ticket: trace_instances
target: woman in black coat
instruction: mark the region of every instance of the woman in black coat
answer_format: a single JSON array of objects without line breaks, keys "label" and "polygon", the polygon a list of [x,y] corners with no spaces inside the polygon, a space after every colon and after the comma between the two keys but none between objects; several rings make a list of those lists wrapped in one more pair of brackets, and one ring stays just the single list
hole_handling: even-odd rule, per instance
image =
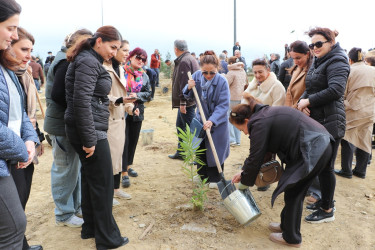
[{"label": "woman in black coat", "polygon": [[113,249],[129,243],[128,237],[122,237],[112,214],[112,204],[114,191],[113,174],[110,150],[107,138],[109,111],[108,107],[109,103],[108,95],[111,89],[112,81],[109,74],[102,64],[104,60],[109,60],[116,55],[117,51],[120,47],[122,38],[118,30],[111,26],[103,26],[97,30],[93,37],[82,41],[67,58],[70,63],[66,75],[66,93],[67,107],[65,114],[66,131],[70,142],[79,156],[82,165],[81,170],[81,177],[82,211],[84,222],[81,233],[81,239],[95,238],[97,249]]},{"label": "woman in black coat", "polygon": [[[306,90],[302,95],[298,103],[297,108],[304,113],[320,123],[325,127],[335,140],[335,144],[333,150],[333,159],[335,159],[341,139],[344,137],[346,124],[344,100],[344,96],[346,85],[350,70],[348,58],[345,52],[335,40],[339,32],[324,28],[317,27],[312,29],[308,33],[312,42],[309,46],[314,55],[314,59],[307,74],[305,82],[306,86]],[[314,181],[312,188],[316,190],[316,195],[318,199],[320,194],[318,181]],[[314,210],[320,205],[319,198],[315,204],[307,207]]]},{"label": "woman in black coat", "polygon": [[281,223],[271,223],[269,227],[271,231],[270,240],[280,244],[299,247],[302,240],[300,228],[304,197],[314,178],[318,175],[322,188],[322,205],[319,211],[323,211],[324,221],[334,221],[333,200],[335,185],[333,169],[331,166],[333,138],[322,125],[298,111],[289,107],[282,106],[278,107],[270,107],[266,105],[261,105],[251,96],[245,93],[245,98],[249,104],[239,104],[233,108],[229,119],[232,124],[249,136],[251,143],[250,154],[245,161],[241,172],[233,177],[232,182],[236,183],[240,182],[239,188],[243,189],[254,184],[266,153],[276,153],[281,161],[285,164],[285,170],[272,196],[272,205],[279,194],[283,192],[285,205],[281,213]]}]

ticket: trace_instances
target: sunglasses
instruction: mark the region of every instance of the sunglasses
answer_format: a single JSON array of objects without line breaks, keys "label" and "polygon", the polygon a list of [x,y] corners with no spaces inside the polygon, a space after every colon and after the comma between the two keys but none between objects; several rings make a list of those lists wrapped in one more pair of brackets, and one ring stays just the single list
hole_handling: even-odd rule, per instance
[{"label": "sunglasses", "polygon": [[207,74],[211,75],[215,75],[216,73],[217,72],[209,71],[211,72],[206,71],[202,71],[203,76],[204,75],[209,75]]},{"label": "sunglasses", "polygon": [[144,64],[146,61],[146,59],[140,56],[141,55],[136,55],[136,59],[139,60],[141,60]]},{"label": "sunglasses", "polygon": [[310,44],[309,47],[310,49],[314,49],[314,47],[319,48],[320,48],[324,45],[322,44],[329,42],[327,41],[323,42],[319,41],[318,42]]}]

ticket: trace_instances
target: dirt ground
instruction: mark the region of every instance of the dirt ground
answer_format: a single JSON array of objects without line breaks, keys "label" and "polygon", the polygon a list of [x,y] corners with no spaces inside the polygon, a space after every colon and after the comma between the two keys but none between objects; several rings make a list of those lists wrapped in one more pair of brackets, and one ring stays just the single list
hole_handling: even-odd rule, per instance
[{"label": "dirt ground", "polygon": [[[131,179],[131,186],[125,190],[133,196],[132,200],[120,200],[120,205],[113,208],[113,213],[122,234],[130,239],[130,243],[126,245],[122,249],[255,249],[282,249],[283,247],[273,243],[268,239],[270,232],[267,227],[270,222],[278,221],[283,204],[283,194],[278,197],[272,209],[270,203],[271,195],[275,187],[274,183],[267,192],[258,192],[254,186],[250,189],[262,213],[258,219],[247,227],[241,226],[225,208],[217,190],[211,189],[208,193],[208,199],[205,212],[193,211],[187,207],[191,193],[191,184],[181,170],[182,161],[169,159],[167,155],[175,152],[177,138],[175,134],[175,123],[177,111],[171,109],[171,95],[161,95],[160,88],[157,88],[154,100],[146,105],[145,116],[142,129],[154,129],[153,144],[142,146],[142,135],[140,136],[133,167],[140,175]],[[301,231],[303,238],[302,249],[375,249],[375,159],[368,168],[366,179],[353,178],[349,179],[338,177],[335,196],[336,204],[335,222],[318,224],[301,223]],[[30,244],[42,244],[45,250],[54,249],[58,250],[71,249],[95,249],[94,239],[82,240],[80,236],[80,228],[59,227],[55,226],[54,207],[50,185],[50,170],[53,159],[50,146],[45,141],[46,150],[35,170],[31,194],[26,210],[28,223],[26,234]],[[249,151],[249,139],[242,134],[241,146],[231,147],[231,153],[225,164],[225,175],[228,180],[238,171]],[[182,229],[188,226],[197,227],[207,232],[196,232]],[[153,224],[151,231],[142,239],[138,239],[150,224]],[[336,161],[336,169],[340,168],[340,153]],[[304,210],[303,217],[310,213]],[[43,121],[39,120],[41,129]]]}]

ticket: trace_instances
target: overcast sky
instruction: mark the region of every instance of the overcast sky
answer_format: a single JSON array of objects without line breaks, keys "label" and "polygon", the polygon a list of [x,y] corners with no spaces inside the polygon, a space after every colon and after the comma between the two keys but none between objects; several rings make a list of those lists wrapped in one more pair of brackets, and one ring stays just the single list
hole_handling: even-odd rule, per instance
[{"label": "overcast sky", "polygon": [[[233,0],[131,0],[17,0],[23,8],[20,18],[20,25],[33,34],[36,40],[33,54],[45,58],[49,49],[55,55],[60,48],[65,36],[78,28],[87,28],[94,33],[102,24],[102,9],[103,11],[103,25],[114,25],[125,39],[129,40],[131,48],[140,47],[146,50],[149,55],[153,53],[155,47],[159,49],[164,60],[168,52],[175,58],[173,50],[173,40],[178,39],[184,39],[188,42],[189,50],[198,54],[212,48],[217,54],[226,48],[231,56],[234,39],[233,30]],[[340,35],[335,39],[348,51],[353,47],[360,47],[366,50],[375,47],[374,16],[375,0],[358,0],[354,1],[330,0],[237,0],[237,39],[242,47],[241,51],[248,64],[254,59],[273,52],[277,52],[283,55],[284,43],[290,43],[298,39],[310,43],[308,37],[303,33],[311,27],[320,26],[338,30]]]}]

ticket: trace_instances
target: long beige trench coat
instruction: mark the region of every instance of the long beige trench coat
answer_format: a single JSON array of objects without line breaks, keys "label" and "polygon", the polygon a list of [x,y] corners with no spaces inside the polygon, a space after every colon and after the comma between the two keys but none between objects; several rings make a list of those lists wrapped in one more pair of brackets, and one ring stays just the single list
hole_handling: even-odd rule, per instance
[{"label": "long beige trench coat", "polygon": [[113,170],[113,174],[115,175],[122,172],[122,158],[125,141],[125,129],[126,125],[125,116],[125,112],[132,114],[134,104],[130,103],[122,103],[116,106],[115,102],[118,98],[122,97],[126,97],[127,92],[126,89],[126,80],[124,76],[124,70],[120,65],[120,76],[118,76],[112,67],[112,65],[106,62],[104,62],[103,66],[109,73],[112,79],[112,87],[108,97],[110,101],[109,108],[110,115],[107,136],[110,148]]},{"label": "long beige trench coat", "polygon": [[363,62],[358,62],[351,65],[350,73],[346,87],[344,98],[346,113],[346,130],[344,139],[351,143],[356,147],[361,149],[371,154],[371,140],[373,125],[375,118],[374,114],[375,110],[375,67],[368,66]]}]

